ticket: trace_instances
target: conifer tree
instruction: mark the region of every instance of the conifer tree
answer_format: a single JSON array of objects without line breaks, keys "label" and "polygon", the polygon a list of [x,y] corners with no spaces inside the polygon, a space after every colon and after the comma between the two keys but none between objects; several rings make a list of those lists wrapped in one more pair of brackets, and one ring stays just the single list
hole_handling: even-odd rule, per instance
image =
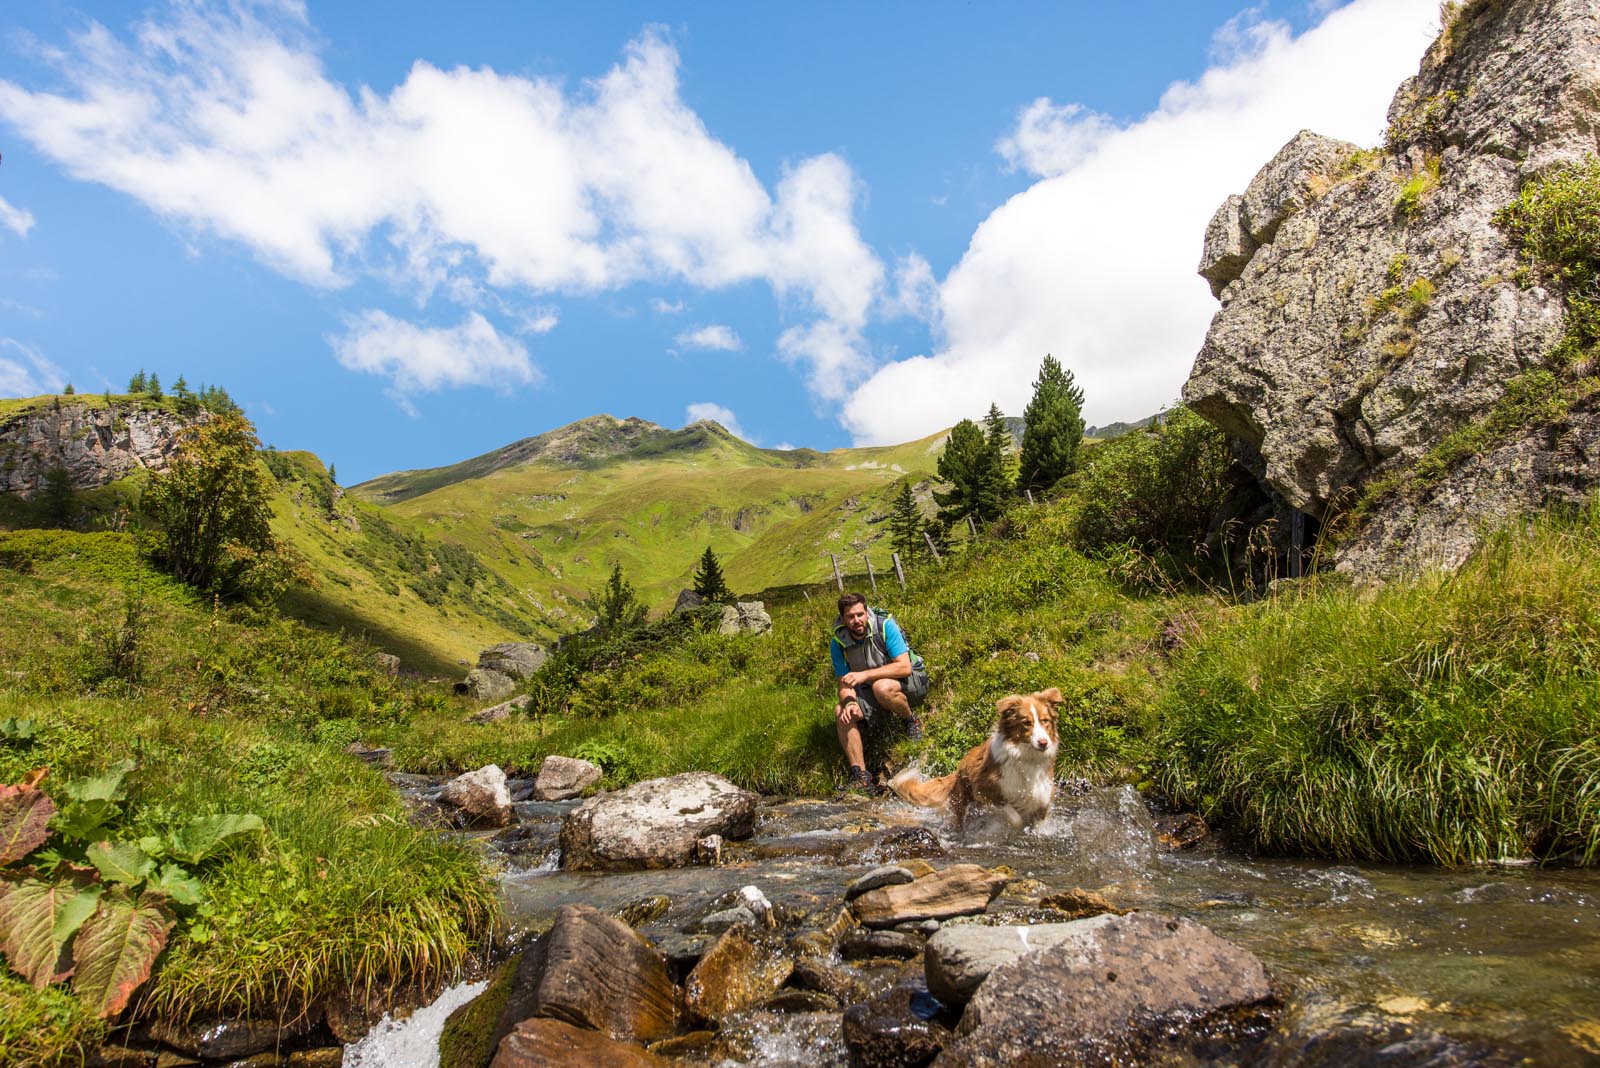
[{"label": "conifer tree", "polygon": [[70,381],[64,385],[63,392],[64,395],[75,395],[76,391],[74,386]]},{"label": "conifer tree", "polygon": [[128,392],[136,395],[146,392],[147,384],[147,377],[145,371],[141,368],[134,375],[130,377]]},{"label": "conifer tree", "polygon": [[614,563],[605,587],[597,593],[591,593],[585,604],[596,613],[596,629],[602,633],[632,628],[644,624],[648,608],[638,599],[635,588],[625,579],[620,563]]},{"label": "conifer tree", "polygon": [[894,501],[890,519],[891,541],[905,563],[914,560],[923,550],[923,535],[925,521],[916,502],[910,480],[902,481],[900,490]]},{"label": "conifer tree", "polygon": [[158,374],[153,372],[149,376],[147,381],[146,392],[153,399],[160,400],[164,397]]},{"label": "conifer tree", "polygon": [[969,514],[978,522],[988,522],[999,516],[1000,500],[996,492],[997,484],[993,476],[992,452],[983,431],[971,419],[964,419],[953,427],[937,465],[937,471],[941,480],[949,484],[949,489],[933,491],[938,507],[937,520],[946,531],[964,521]]},{"label": "conifer tree", "polygon": [[1002,500],[1011,492],[1013,481],[1011,466],[1012,439],[1004,415],[993,401],[985,420],[986,470],[993,494],[997,500]]},{"label": "conifer tree", "polygon": [[693,576],[693,591],[708,603],[724,603],[731,600],[732,593],[726,583],[718,559],[709,545],[702,556],[698,567]]},{"label": "conifer tree", "polygon": [[46,471],[44,487],[40,499],[45,521],[49,527],[66,528],[69,524],[73,513],[74,499],[70,471],[64,466],[56,465]]},{"label": "conifer tree", "polygon": [[1024,428],[1018,477],[1019,487],[1040,491],[1047,490],[1076,468],[1084,430],[1081,410],[1084,398],[1082,389],[1075,384],[1072,373],[1047,353],[1034,384],[1034,393],[1024,413]]}]

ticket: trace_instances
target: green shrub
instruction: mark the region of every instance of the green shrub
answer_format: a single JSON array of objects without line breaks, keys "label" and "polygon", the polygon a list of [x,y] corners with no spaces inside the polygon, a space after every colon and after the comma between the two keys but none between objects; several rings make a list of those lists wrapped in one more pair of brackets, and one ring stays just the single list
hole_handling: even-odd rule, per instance
[{"label": "green shrub", "polygon": [[1554,364],[1564,367],[1592,354],[1600,340],[1600,159],[1590,156],[1582,163],[1525,184],[1516,200],[1496,215],[1496,219],[1516,244],[1531,276],[1560,283],[1566,289],[1566,335],[1552,356]]},{"label": "green shrub", "polygon": [[1161,424],[1098,445],[1086,458],[1084,468],[1072,487],[1080,503],[1073,529],[1074,542],[1084,549],[1093,551],[1128,543],[1145,552],[1192,559],[1206,535],[1208,525],[1232,484],[1234,463],[1224,433],[1182,406],[1172,410]]}]

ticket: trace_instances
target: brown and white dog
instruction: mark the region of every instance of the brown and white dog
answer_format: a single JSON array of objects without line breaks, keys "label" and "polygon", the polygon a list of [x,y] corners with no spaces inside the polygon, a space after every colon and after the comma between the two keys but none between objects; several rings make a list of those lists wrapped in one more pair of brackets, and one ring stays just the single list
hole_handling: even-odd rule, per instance
[{"label": "brown and white dog", "polygon": [[1058,688],[1053,688],[1027,695],[1010,695],[997,702],[998,720],[991,738],[968,751],[953,774],[926,781],[914,768],[903,771],[890,780],[889,787],[904,800],[927,808],[947,805],[954,828],[961,831],[970,808],[990,809],[1003,815],[1013,832],[1042,821],[1052,807],[1054,788],[1054,765],[1059,743],[1056,709],[1064,700]]}]

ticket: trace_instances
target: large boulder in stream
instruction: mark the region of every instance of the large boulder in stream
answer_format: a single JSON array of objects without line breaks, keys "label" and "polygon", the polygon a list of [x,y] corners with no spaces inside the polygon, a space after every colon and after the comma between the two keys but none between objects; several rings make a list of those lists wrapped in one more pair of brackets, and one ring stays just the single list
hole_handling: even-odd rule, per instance
[{"label": "large boulder in stream", "polygon": [[746,927],[733,927],[721,935],[690,972],[684,984],[684,1004],[689,1013],[698,1019],[716,1022],[731,1014],[761,1003],[778,991],[789,977],[795,967],[791,959],[771,946],[752,940]]},{"label": "large boulder in stream", "polygon": [[692,862],[697,841],[711,834],[733,839],[746,838],[752,833],[759,796],[710,773],[692,772],[638,783],[622,791],[590,798],[568,814],[559,833],[563,868],[570,870],[625,870],[675,867]]},{"label": "large boulder in stream", "polygon": [[440,801],[459,810],[468,825],[502,827],[510,823],[513,811],[508,784],[503,770],[496,765],[489,765],[458,776],[446,785],[440,796]]},{"label": "large boulder in stream", "polygon": [[1149,1062],[1152,1048],[1205,1032],[1194,1021],[1206,1017],[1221,1021],[1230,1010],[1240,1010],[1271,998],[1271,987],[1263,965],[1253,954],[1189,920],[1149,912],[1120,916],[1109,914],[1062,925],[1073,932],[1050,946],[993,968],[968,1004],[957,1030],[963,1037],[932,1062],[938,1068],[1005,1068],[1033,1064],[1084,1068]]},{"label": "large boulder in stream", "polygon": [[553,926],[523,955],[501,1011],[494,1036],[501,1041],[519,1024],[533,1017],[549,1018],[602,1033],[613,1040],[647,1042],[671,1036],[676,1026],[676,992],[665,957],[622,922],[588,905],[566,905],[558,910]]}]

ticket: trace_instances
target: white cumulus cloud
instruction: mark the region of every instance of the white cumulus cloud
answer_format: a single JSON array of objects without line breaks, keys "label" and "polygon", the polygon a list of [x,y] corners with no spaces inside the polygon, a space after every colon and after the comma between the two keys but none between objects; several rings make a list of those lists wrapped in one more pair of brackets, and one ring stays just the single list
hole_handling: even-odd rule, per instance
[{"label": "white cumulus cloud", "polygon": [[9,337],[0,337],[0,397],[25,397],[58,392],[66,385],[66,377],[63,371],[32,347]]},{"label": "white cumulus cloud", "polygon": [[687,349],[734,352],[743,350],[744,344],[735,330],[725,324],[711,324],[680,332],[674,339],[676,344]]},{"label": "white cumulus cloud", "polygon": [[848,395],[841,420],[861,444],[906,441],[984,411],[992,399],[1011,415],[1022,412],[1043,355],[1053,352],[1085,389],[1089,423],[1146,416],[1176,398],[1217,305],[1196,272],[1206,223],[1225,196],[1243,189],[1256,170],[1303,127],[1365,145],[1379,141],[1389,100],[1401,80],[1412,73],[1437,27],[1437,0],[1354,0],[1297,37],[1281,23],[1234,20],[1219,32],[1216,64],[1195,81],[1172,84],[1149,115],[1120,127],[1081,107],[1036,100],[1021,110],[1016,128],[999,146],[1005,160],[1044,177],[992,213],[976,230],[963,257],[938,288],[941,335],[934,352],[886,364]]},{"label": "white cumulus cloud", "polygon": [[754,443],[751,437],[741,428],[734,412],[725,406],[712,402],[698,402],[689,404],[686,409],[686,424],[691,424],[698,421],[709,420],[717,422],[735,436],[748,442]]},{"label": "white cumulus cloud", "polygon": [[435,391],[445,387],[488,386],[504,390],[512,386],[537,383],[542,377],[523,344],[498,332],[480,313],[470,311],[459,325],[445,328],[421,326],[392,317],[381,310],[369,309],[347,320],[345,333],[327,338],[340,364],[351,370],[390,378],[394,397],[403,408],[414,413],[410,399],[415,393]]},{"label": "white cumulus cloud", "polygon": [[681,314],[687,309],[687,305],[682,300],[671,302],[659,297],[650,299],[650,308],[656,313],[662,315],[676,315]]},{"label": "white cumulus cloud", "polygon": [[677,51],[661,32],[646,29],[600,77],[574,84],[482,68],[440,68],[420,59],[388,94],[332,81],[316,51],[316,34],[301,3],[241,1],[216,9],[179,1],[138,25],[127,40],[95,22],[62,48],[40,49],[57,67],[57,86],[38,89],[0,77],[0,118],[77,179],[99,183],[134,197],[187,233],[238,242],[276,270],[313,285],[337,288],[365,275],[387,280],[426,300],[436,293],[469,309],[483,303],[483,288],[588,294],[651,280],[718,288],[756,281],[769,284],[791,317],[817,323],[856,348],[884,271],[853,222],[858,187],[849,165],[832,153],[794,161],[771,191],[736,152],[713,135],[680,95]]},{"label": "white cumulus cloud", "polygon": [[0,225],[10,230],[21,237],[26,237],[29,231],[35,224],[35,219],[30,211],[16,207],[0,196]]}]

